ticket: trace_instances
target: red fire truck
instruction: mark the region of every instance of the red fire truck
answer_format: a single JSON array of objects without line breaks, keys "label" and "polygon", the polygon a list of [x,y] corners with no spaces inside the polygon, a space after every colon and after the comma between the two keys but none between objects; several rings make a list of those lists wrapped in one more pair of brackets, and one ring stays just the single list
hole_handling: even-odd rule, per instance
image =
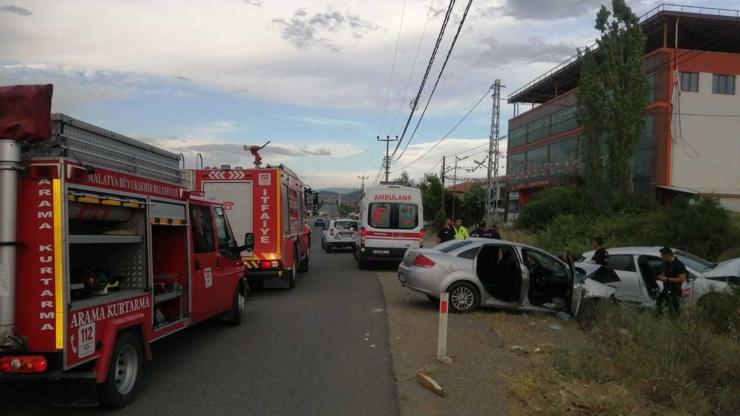
[{"label": "red fire truck", "polygon": [[52,401],[61,404],[101,404],[111,407],[123,407],[133,399],[143,376],[143,358],[151,359],[150,343],[208,318],[219,316],[235,325],[241,322],[246,290],[245,271],[236,242],[222,204],[192,195],[183,184],[179,156],[63,115],[49,115],[52,85],[0,87],[0,300],[0,378],[14,380],[44,379],[52,382]]},{"label": "red fire truck", "polygon": [[255,168],[251,169],[235,168],[225,165],[219,168],[196,169],[191,172],[191,186],[194,190],[203,192],[206,198],[213,198],[224,201],[224,208],[237,235],[246,235],[254,241],[253,251],[247,251],[242,259],[248,271],[247,276],[251,288],[260,289],[265,283],[294,289],[297,273],[309,270],[310,228],[305,222],[307,210],[303,183],[296,174],[284,166],[262,168],[259,154],[260,146],[247,147],[255,157]]}]

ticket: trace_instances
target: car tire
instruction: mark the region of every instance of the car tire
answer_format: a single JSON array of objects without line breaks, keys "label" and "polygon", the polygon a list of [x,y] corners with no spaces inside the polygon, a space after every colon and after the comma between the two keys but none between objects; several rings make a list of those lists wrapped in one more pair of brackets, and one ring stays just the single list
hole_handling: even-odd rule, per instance
[{"label": "car tire", "polygon": [[358,257],[358,267],[360,270],[364,270],[368,269],[369,263],[362,255],[363,254],[359,254]]},{"label": "car tire", "polygon": [[99,399],[101,405],[108,408],[123,408],[134,400],[144,374],[143,364],[144,360],[143,348],[141,338],[135,333],[131,331],[126,331],[118,334],[114,351],[109,366],[106,380],[97,386]]},{"label": "car tire", "polygon": [[244,286],[240,282],[235,293],[231,309],[227,315],[226,324],[233,326],[237,326],[241,324],[243,315],[245,310],[246,300],[246,291]]},{"label": "car tire", "polygon": [[288,279],[288,289],[294,289],[296,285],[296,281],[299,264],[298,257],[298,253],[297,249],[294,249],[293,261],[293,265],[290,271],[290,273]]},{"label": "car tire", "polygon": [[299,269],[298,270],[299,272],[304,273],[308,271],[309,270],[310,262],[310,257],[309,253],[306,253],[305,257],[300,261]]},{"label": "car tire", "polygon": [[476,287],[472,283],[463,281],[452,284],[448,289],[449,297],[449,306],[451,311],[455,313],[468,313],[473,311],[478,307],[480,300],[480,296]]},{"label": "car tire", "polygon": [[321,248],[325,251],[327,246],[325,241],[322,237],[321,244]]},{"label": "car tire", "polygon": [[326,243],[326,249],[325,247],[326,253],[331,253],[333,249],[331,245],[328,243]]}]

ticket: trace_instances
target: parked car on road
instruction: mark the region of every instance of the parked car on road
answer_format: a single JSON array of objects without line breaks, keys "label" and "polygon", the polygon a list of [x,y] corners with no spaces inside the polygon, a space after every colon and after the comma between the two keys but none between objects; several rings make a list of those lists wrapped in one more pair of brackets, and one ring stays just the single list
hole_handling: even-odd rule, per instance
[{"label": "parked car on road", "polygon": [[324,227],[325,225],[325,220],[322,218],[317,218],[314,223],[314,226],[317,227]]},{"label": "parked car on road", "polygon": [[589,264],[582,267],[566,263],[551,254],[537,248],[509,241],[478,238],[471,238],[466,240],[455,240],[440,244],[430,249],[409,249],[398,269],[398,277],[402,286],[426,295],[433,301],[439,298],[442,292],[448,292],[450,309],[454,312],[469,312],[480,306],[493,307],[512,310],[553,312],[563,311],[576,315],[583,297],[607,298],[614,293],[614,289],[587,278],[599,268]]},{"label": "parked car on road", "polygon": [[327,253],[332,251],[335,248],[344,247],[353,249],[354,251],[356,246],[355,241],[355,235],[358,229],[358,222],[352,219],[343,218],[339,219],[330,220],[326,226],[322,234],[321,246]]},{"label": "parked car on road", "polygon": [[[654,307],[658,293],[662,290],[662,282],[656,280],[656,276],[662,274],[662,264],[660,256],[660,247],[621,247],[608,249],[609,253],[608,267],[615,271],[620,281],[605,283],[616,289],[614,296],[616,300],[646,307]],[[684,299],[689,303],[695,303],[704,295],[712,291],[725,291],[729,289],[727,282],[732,280],[733,265],[737,266],[736,262],[740,263],[740,259],[736,259],[723,263],[721,267],[706,260],[683,251],[674,249],[675,256],[685,264],[688,272],[688,280],[682,286]],[[583,259],[590,259],[593,255],[593,250],[583,253]]]}]

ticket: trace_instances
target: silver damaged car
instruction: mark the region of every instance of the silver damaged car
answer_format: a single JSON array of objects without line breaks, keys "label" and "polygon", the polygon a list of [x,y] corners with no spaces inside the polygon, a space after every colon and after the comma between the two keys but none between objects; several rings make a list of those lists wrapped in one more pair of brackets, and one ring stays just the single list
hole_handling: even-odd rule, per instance
[{"label": "silver damaged car", "polygon": [[601,268],[590,264],[569,264],[540,249],[519,243],[500,240],[472,238],[464,240],[455,240],[440,244],[430,249],[409,249],[398,269],[398,277],[402,286],[425,295],[436,302],[444,291],[449,292],[449,308],[454,312],[470,312],[480,306],[522,311],[565,312],[575,315],[585,297],[598,298],[610,298],[614,293],[615,289],[589,278]]}]

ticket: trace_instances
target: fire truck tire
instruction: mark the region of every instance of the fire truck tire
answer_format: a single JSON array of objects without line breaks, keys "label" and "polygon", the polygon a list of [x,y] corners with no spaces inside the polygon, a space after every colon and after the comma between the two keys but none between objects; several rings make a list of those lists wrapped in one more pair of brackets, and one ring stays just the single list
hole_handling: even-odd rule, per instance
[{"label": "fire truck tire", "polygon": [[227,317],[226,321],[228,325],[237,326],[242,323],[242,317],[245,311],[246,301],[245,290],[244,286],[240,282],[235,293],[231,310],[227,313]]},{"label": "fire truck tire", "polygon": [[310,258],[309,253],[306,253],[305,257],[300,261],[299,272],[307,272],[309,269]]},{"label": "fire truck tire", "polygon": [[296,284],[296,280],[299,266],[298,255],[298,250],[294,247],[293,256],[293,263],[288,279],[288,289],[294,289]]},{"label": "fire truck tire", "polygon": [[116,346],[110,362],[106,381],[98,385],[99,402],[105,407],[112,408],[121,408],[129,404],[135,397],[144,374],[143,367],[144,358],[141,338],[133,332],[126,331],[119,334],[116,342]]}]

